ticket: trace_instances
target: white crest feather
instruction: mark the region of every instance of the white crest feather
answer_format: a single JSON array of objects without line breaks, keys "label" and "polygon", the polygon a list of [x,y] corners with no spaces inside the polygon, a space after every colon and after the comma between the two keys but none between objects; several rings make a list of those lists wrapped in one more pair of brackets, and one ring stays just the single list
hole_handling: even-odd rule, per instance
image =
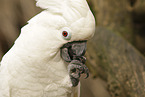
[{"label": "white crest feather", "polygon": [[41,8],[44,9],[46,9],[52,12],[64,14],[65,11],[66,13],[66,10],[70,9],[70,8],[74,10],[74,11],[78,11],[81,15],[84,15],[85,13],[85,16],[88,9],[89,8],[87,3],[86,0],[35,0],[37,1],[36,5]]},{"label": "white crest feather", "polygon": [[42,8],[43,9],[49,9],[50,10],[59,12],[63,3],[65,0],[58,0],[60,1],[56,0],[35,0],[38,2],[36,4],[37,6]]}]

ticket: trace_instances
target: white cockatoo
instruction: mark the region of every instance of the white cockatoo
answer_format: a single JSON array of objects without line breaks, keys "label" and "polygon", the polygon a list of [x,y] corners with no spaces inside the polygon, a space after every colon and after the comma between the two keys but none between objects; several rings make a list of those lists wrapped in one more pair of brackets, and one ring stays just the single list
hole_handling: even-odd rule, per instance
[{"label": "white cockatoo", "polygon": [[21,29],[21,33],[15,42],[12,48],[6,53],[2,59],[1,63],[0,72],[0,97],[79,97],[79,91],[80,87],[79,80],[80,76],[84,73],[88,78],[88,69],[84,64],[86,60],[84,56],[86,48],[86,41],[92,37],[94,33],[95,29],[95,21],[86,1],[87,0],[36,0],[38,6],[45,10],[28,21],[28,24]]}]

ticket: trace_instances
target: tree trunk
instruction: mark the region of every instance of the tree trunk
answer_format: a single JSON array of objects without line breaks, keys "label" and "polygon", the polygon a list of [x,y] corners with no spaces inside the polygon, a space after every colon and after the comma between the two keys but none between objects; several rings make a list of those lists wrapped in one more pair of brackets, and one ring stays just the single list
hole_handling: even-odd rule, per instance
[{"label": "tree trunk", "polygon": [[[94,79],[92,82],[89,78],[88,83],[84,81],[83,85],[89,84],[88,88],[86,89],[82,89],[82,91],[91,91],[90,94],[93,95],[97,95],[97,92],[104,94],[104,93],[108,94],[109,91],[109,93],[111,97],[145,97],[145,60],[144,56],[131,45],[129,44],[131,43],[140,49],[142,46],[142,52],[143,54],[145,50],[144,45],[145,47],[145,40],[144,42],[145,37],[144,34],[139,35],[139,32],[144,33],[145,30],[143,28],[145,27],[145,23],[143,18],[139,19],[140,16],[144,17],[144,0],[124,0],[120,1],[112,0],[88,0],[92,10],[93,11],[96,18],[97,30],[95,35],[91,41],[90,40],[88,44],[87,59],[88,59],[87,63],[91,73],[93,75]],[[97,89],[96,83],[97,84],[97,80],[98,78],[102,80],[107,84],[108,88],[104,87],[103,91],[108,89],[108,92],[103,92],[98,90],[93,90],[89,87],[96,86]],[[92,96],[95,97],[107,97],[102,95],[100,96]],[[95,85],[91,85],[93,84],[94,80],[96,81]],[[141,36],[139,37],[137,39],[137,36]],[[126,42],[128,40],[130,43]]]},{"label": "tree trunk", "polygon": [[145,14],[145,0],[123,0],[119,1],[113,0],[88,0],[89,4],[90,5],[93,12],[96,18],[96,22],[97,26],[103,26],[111,30],[116,33],[117,33],[121,35],[127,40],[133,44],[139,51],[145,55],[145,19],[144,20]]},{"label": "tree trunk", "polygon": [[130,0],[123,0],[119,1],[115,0],[89,0],[90,4],[90,6],[93,6],[92,9],[95,14],[97,25],[98,26],[102,26],[106,27],[111,30],[122,35],[128,40],[131,42],[133,42],[133,36],[134,38],[133,34],[132,23],[133,25],[132,21],[131,12],[131,7],[129,1]]},{"label": "tree trunk", "polygon": [[89,41],[88,46],[88,51],[87,56],[89,67],[91,71],[94,76],[98,76],[100,77],[107,82],[108,86],[108,89],[112,97],[145,97],[145,58],[132,46],[126,41],[118,35],[114,34],[111,30],[106,29],[108,28],[101,27],[97,27],[96,32],[94,38]]}]

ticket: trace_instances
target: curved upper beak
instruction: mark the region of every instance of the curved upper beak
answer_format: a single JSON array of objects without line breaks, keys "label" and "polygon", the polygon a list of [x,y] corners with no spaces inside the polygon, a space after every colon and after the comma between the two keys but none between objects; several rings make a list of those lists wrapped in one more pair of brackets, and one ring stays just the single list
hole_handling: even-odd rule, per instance
[{"label": "curved upper beak", "polygon": [[87,41],[72,41],[74,42],[70,42],[64,45],[63,46],[61,49],[61,55],[63,59],[67,62],[71,62],[73,60],[78,57],[83,57],[85,55],[86,49],[86,45]]}]

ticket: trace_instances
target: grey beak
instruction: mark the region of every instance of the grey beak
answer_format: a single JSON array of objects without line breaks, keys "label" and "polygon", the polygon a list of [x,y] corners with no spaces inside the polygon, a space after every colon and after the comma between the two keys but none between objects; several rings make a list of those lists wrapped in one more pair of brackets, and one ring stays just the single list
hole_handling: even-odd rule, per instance
[{"label": "grey beak", "polygon": [[61,55],[63,59],[67,62],[72,62],[70,61],[75,60],[75,58],[81,57],[85,55],[86,49],[86,42],[88,41],[72,41],[74,42],[70,42],[64,45],[63,46],[61,49]]}]

